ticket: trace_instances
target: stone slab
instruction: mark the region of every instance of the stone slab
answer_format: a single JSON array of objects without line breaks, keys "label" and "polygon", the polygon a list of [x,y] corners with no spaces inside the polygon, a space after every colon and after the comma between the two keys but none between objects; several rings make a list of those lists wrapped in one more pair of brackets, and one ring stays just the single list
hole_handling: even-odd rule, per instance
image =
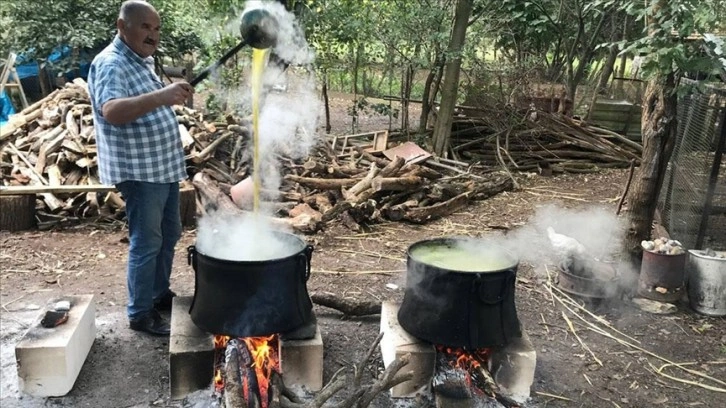
[{"label": "stone slab", "polygon": [[380,343],[381,354],[386,368],[395,360],[406,354],[411,353],[409,364],[401,370],[413,371],[414,377],[410,380],[397,385],[390,390],[392,398],[408,398],[412,397],[423,388],[429,385],[434,372],[436,353],[433,345],[413,337],[400,326],[397,316],[400,304],[389,302],[383,302],[381,312],[381,324],[380,331],[384,333]]},{"label": "stone slab", "polygon": [[169,362],[170,394],[172,399],[180,399],[192,392],[210,387],[213,376],[214,366],[214,352],[213,335],[203,331],[196,326],[191,319],[189,312],[193,297],[182,297],[178,296],[173,299],[170,325],[171,329],[169,345]]},{"label": "stone slab", "polygon": [[523,403],[530,397],[530,388],[534,381],[536,362],[536,352],[526,331],[522,328],[522,338],[516,338],[503,348],[495,350],[492,354],[490,361],[490,371],[503,394],[508,396],[519,403]]},{"label": "stone slab", "polygon": [[318,391],[322,389],[323,385],[323,364],[324,360],[323,351],[324,347],[319,325],[316,328],[316,334],[314,338],[305,340],[282,340],[280,349],[281,357],[281,369],[285,384],[302,386],[306,388],[310,391]]},{"label": "stone slab", "polygon": [[[37,397],[53,397],[66,395],[73,387],[95,339],[96,333],[94,295],[72,295],[52,300],[17,344],[15,350],[19,387],[20,392]],[[40,325],[40,321],[47,311],[57,302],[65,299],[71,303],[68,320],[55,328],[45,328]]]}]

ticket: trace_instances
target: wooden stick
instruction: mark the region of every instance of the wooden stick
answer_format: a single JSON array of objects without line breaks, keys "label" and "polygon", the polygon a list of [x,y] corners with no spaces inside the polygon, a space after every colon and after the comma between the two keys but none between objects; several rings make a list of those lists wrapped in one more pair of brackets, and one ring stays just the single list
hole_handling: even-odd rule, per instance
[{"label": "wooden stick", "polygon": [[571,331],[582,347],[591,354],[595,361],[602,367],[603,363],[582,340],[576,332],[572,323],[563,310],[562,315]]}]

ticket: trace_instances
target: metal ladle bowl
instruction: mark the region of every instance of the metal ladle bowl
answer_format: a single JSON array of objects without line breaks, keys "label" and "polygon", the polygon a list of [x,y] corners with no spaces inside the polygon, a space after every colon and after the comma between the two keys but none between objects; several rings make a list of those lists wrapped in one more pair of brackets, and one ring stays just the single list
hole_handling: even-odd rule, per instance
[{"label": "metal ladle bowl", "polygon": [[189,82],[191,86],[195,86],[210,75],[215,70],[223,64],[234,55],[242,48],[247,45],[257,49],[267,49],[276,45],[279,26],[277,20],[267,11],[259,8],[247,11],[242,16],[240,26],[240,32],[242,39],[238,45],[231,49],[212,65],[208,67]]},{"label": "metal ladle bowl", "polygon": [[279,25],[276,19],[268,12],[262,9],[253,9],[246,12],[242,15],[240,26],[240,33],[244,42],[253,47],[259,49],[266,49],[275,46],[277,41],[277,34],[279,29]]}]

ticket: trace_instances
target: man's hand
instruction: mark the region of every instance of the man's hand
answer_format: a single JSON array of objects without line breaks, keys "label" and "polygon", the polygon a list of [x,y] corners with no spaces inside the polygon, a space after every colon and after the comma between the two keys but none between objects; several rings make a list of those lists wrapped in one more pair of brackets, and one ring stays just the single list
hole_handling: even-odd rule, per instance
[{"label": "man's hand", "polygon": [[102,108],[102,115],[108,122],[115,125],[119,125],[130,122],[147,113],[162,106],[170,106],[178,104],[183,104],[194,92],[193,88],[188,82],[177,82],[168,85],[161,89],[145,94],[133,97],[114,99],[105,103]]},{"label": "man's hand", "polygon": [[168,106],[182,104],[195,92],[193,88],[188,82],[176,82],[166,86],[158,93],[161,99],[161,103]]}]

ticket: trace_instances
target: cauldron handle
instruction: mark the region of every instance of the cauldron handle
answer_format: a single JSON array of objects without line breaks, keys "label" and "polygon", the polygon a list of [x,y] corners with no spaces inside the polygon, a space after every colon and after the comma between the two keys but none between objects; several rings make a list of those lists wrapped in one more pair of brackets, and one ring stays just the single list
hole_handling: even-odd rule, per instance
[{"label": "cauldron handle", "polygon": [[197,264],[196,249],[194,245],[192,245],[187,248],[187,255],[188,265],[191,265],[195,271],[196,273],[197,268]]},{"label": "cauldron handle", "polygon": [[303,276],[303,283],[307,282],[310,276],[311,272],[311,261],[312,253],[314,248],[310,245],[307,245],[303,250],[298,256],[301,262],[305,262],[305,272]]}]

